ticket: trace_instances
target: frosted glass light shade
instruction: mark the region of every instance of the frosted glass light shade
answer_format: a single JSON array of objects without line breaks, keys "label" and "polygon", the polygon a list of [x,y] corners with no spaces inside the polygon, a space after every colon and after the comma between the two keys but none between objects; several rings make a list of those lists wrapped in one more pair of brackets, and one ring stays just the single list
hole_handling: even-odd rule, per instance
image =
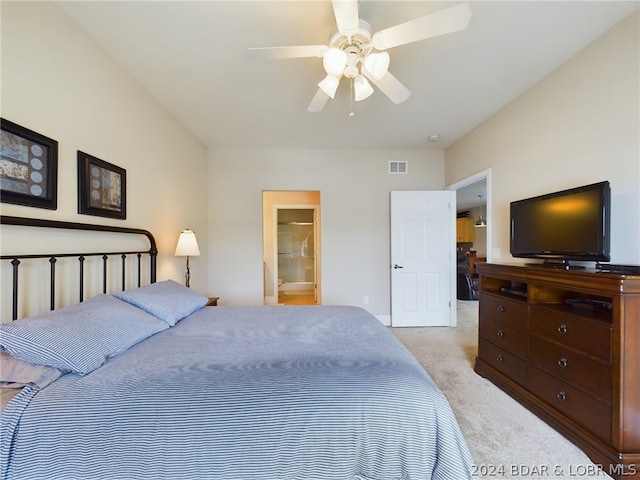
[{"label": "frosted glass light shade", "polygon": [[318,83],[318,87],[332,99],[334,98],[339,84],[339,79],[333,76],[327,75],[322,81]]},{"label": "frosted glass light shade", "polygon": [[366,99],[374,93],[373,89],[369,83],[366,78],[360,75],[354,80],[354,101],[360,101]]},{"label": "frosted glass light shade", "polygon": [[380,80],[387,72],[389,67],[390,61],[390,55],[386,52],[379,53],[373,53],[368,55],[365,59],[365,67],[367,71],[371,73],[374,78]]},{"label": "frosted glass light shade", "polygon": [[176,248],[174,255],[177,256],[199,256],[200,252],[195,234],[193,230],[186,229],[181,232]]},{"label": "frosted glass light shade", "polygon": [[344,51],[334,47],[327,49],[324,55],[323,60],[323,66],[327,74],[335,77],[339,77],[343,72],[347,62],[347,55]]}]

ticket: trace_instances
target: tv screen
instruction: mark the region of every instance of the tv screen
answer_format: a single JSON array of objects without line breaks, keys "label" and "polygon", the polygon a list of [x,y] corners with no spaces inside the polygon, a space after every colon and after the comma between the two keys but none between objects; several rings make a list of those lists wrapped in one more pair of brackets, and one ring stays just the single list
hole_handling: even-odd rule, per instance
[{"label": "tv screen", "polygon": [[513,202],[510,207],[510,250],[513,257],[541,258],[554,262],[568,264],[569,260],[590,261],[610,261],[610,187],[608,181],[579,187]]}]

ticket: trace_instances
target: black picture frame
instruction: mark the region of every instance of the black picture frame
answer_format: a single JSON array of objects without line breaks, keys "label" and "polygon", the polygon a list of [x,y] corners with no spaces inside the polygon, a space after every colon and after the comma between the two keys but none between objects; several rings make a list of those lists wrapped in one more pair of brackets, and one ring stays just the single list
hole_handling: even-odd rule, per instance
[{"label": "black picture frame", "polygon": [[0,202],[54,210],[57,209],[58,146],[57,141],[12,122],[0,117]]},{"label": "black picture frame", "polygon": [[78,213],[97,216],[126,220],[126,170],[84,152],[78,151],[77,157],[78,167]]}]

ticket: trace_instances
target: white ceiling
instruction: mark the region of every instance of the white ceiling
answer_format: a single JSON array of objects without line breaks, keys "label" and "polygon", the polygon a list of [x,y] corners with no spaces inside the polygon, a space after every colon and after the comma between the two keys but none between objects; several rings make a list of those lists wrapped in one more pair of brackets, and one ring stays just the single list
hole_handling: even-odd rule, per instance
[{"label": "white ceiling", "polygon": [[[237,1],[82,1],[58,2],[71,17],[188,129],[208,147],[419,148],[445,148],[486,119],[639,7],[639,2],[592,1],[470,2],[472,17],[468,30],[390,49],[392,74],[413,92],[408,101],[397,106],[379,91],[367,100],[355,104],[355,117],[349,117],[349,90],[344,80],[334,100],[330,100],[321,113],[310,113],[306,110],[324,74],[320,58],[277,60],[256,59],[247,54],[248,47],[325,44],[335,23],[330,1]],[[451,6],[455,2],[362,0],[360,4],[360,17],[370,23],[375,31]],[[431,145],[427,139],[436,132],[442,139]]]}]

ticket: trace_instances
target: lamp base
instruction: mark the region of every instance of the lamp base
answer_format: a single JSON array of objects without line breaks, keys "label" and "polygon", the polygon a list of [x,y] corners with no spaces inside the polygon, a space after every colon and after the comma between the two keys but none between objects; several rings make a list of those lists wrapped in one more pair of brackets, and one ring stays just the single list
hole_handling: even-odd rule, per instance
[{"label": "lamp base", "polygon": [[186,259],[186,265],[185,282],[185,286],[189,288],[190,288],[190,269],[189,256],[187,256]]}]

